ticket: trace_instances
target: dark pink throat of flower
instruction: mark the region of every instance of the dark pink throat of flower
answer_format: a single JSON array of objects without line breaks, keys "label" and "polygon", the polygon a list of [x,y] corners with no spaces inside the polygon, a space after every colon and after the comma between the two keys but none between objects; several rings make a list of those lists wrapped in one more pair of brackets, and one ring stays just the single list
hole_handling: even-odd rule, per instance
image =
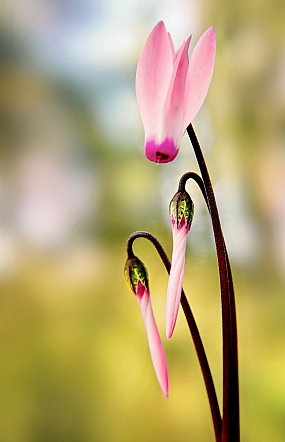
[{"label": "dark pink throat of flower", "polygon": [[173,139],[166,138],[162,143],[158,144],[153,140],[147,141],[145,147],[145,153],[147,158],[151,161],[158,163],[166,163],[171,161],[177,156],[178,150],[175,145]]}]

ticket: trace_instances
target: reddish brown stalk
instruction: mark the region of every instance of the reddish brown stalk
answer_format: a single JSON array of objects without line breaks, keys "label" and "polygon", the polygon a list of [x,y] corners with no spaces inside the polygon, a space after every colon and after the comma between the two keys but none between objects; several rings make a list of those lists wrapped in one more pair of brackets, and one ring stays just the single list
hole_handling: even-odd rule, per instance
[{"label": "reddish brown stalk", "polygon": [[[208,397],[214,429],[216,442],[221,442],[221,437],[222,423],[220,411],[214,384],[208,361],[198,328],[191,309],[186,297],[184,290],[182,288],[181,297],[181,304],[193,341],[200,365]],[[142,237],[147,239],[154,245],[169,275],[170,272],[171,264],[161,244],[154,236],[147,232],[141,231],[131,234],[127,241],[127,250],[128,258],[132,258],[134,256],[132,248],[132,245],[135,239]]]},{"label": "reddish brown stalk", "polygon": [[220,281],[223,329],[223,412],[222,435],[222,442],[240,442],[239,413],[239,392],[238,369],[237,329],[235,301],[233,283],[231,269],[220,222],[218,210],[211,181],[202,151],[191,123],[187,129],[188,134],[194,150],[201,173],[205,191],[206,200],[209,210],[212,222],[217,253]]}]

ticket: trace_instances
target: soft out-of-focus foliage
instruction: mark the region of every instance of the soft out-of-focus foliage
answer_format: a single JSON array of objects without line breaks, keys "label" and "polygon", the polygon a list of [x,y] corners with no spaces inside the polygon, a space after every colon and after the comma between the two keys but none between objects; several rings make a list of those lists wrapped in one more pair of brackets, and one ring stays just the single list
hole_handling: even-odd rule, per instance
[{"label": "soft out-of-focus foliage", "polygon": [[[126,238],[133,230],[149,230],[158,236],[170,255],[172,242],[167,209],[182,172],[198,169],[188,141],[184,139],[177,159],[171,164],[158,166],[147,161],[143,153],[143,134],[135,99],[134,83],[136,62],[148,34],[158,20],[163,19],[177,46],[193,31],[193,44],[209,25],[216,26],[218,47],[214,76],[206,102],[194,122],[213,180],[235,279],[239,326],[242,439],[247,442],[266,440],[281,442],[285,439],[284,326],[285,288],[285,70],[284,23],[285,5],[282,0],[229,2],[182,0],[108,1],[92,0],[4,0],[1,5],[1,115],[2,119],[1,160],[1,410],[1,439],[5,442],[48,442],[52,440],[75,442],[106,441],[115,442],[213,440],[209,409],[199,368],[184,320],[179,313],[177,329],[171,341],[164,340],[170,370],[170,399],[163,398],[153,372],[142,322],[135,298],[126,287],[123,278]],[[190,234],[184,286],[202,333],[219,393],[221,398],[221,343],[219,290],[212,235],[203,201],[193,183],[188,187],[195,204],[195,215]],[[139,239],[134,250],[149,268],[155,315],[164,338],[166,279],[164,270],[150,245]]]}]

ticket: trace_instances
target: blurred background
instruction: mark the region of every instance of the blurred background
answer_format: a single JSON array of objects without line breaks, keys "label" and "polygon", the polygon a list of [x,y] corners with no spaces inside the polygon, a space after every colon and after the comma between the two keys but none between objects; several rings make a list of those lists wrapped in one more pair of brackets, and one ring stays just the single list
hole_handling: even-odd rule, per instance
[{"label": "blurred background", "polygon": [[[184,171],[198,170],[189,141],[185,135],[178,158],[172,163],[158,166],[146,160],[143,150],[143,130],[136,103],[134,83],[137,60],[148,35],[158,20],[164,20],[177,48],[189,34],[193,34],[190,50],[206,28],[214,24],[217,32],[217,55],[214,75],[208,96],[193,124],[202,145],[215,190],[235,281],[239,331],[242,441],[285,441],[285,118],[285,4],[283,0],[227,1],[193,0],[2,0],[1,5],[1,112],[2,126],[1,155],[1,395],[1,442],[103,442],[214,441],[204,384],[183,314],[179,315],[177,328],[171,341],[165,340],[164,323],[167,276],[151,245],[142,240],[136,242],[134,250],[149,268],[154,310],[167,354],[170,376],[170,399],[163,397],[153,372],[144,327],[136,301],[123,280],[126,238],[135,230],[149,230],[159,238],[169,255],[173,247],[167,206]],[[218,393],[221,401],[221,320],[217,268],[210,222],[202,199],[194,183],[187,186],[195,204],[195,216],[189,239],[184,286],[204,340]]]}]

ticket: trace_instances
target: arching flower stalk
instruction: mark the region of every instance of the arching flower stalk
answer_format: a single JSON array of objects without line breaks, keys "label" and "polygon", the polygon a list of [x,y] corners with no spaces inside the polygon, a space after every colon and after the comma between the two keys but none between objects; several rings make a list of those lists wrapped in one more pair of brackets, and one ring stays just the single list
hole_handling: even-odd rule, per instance
[{"label": "arching flower stalk", "polygon": [[[193,341],[202,372],[210,406],[216,442],[221,442],[221,435],[222,423],[219,406],[214,384],[209,365],[205,351],[196,322],[184,291],[182,287],[180,302],[193,340]],[[142,231],[137,231],[130,235],[127,241],[127,253],[128,257],[125,268],[125,276],[133,291],[136,286],[137,275],[133,275],[133,269],[137,268],[137,272],[145,279],[144,268],[141,267],[142,263],[135,256],[133,252],[133,242],[138,238],[144,238],[151,242],[157,251],[166,270],[170,275],[171,264],[162,246],[155,236],[148,232]],[[203,183],[201,184],[201,178],[195,173],[194,172],[186,175],[193,178],[198,183],[203,193]],[[180,182],[183,180],[183,176]],[[179,183],[179,188],[181,187]]]}]

